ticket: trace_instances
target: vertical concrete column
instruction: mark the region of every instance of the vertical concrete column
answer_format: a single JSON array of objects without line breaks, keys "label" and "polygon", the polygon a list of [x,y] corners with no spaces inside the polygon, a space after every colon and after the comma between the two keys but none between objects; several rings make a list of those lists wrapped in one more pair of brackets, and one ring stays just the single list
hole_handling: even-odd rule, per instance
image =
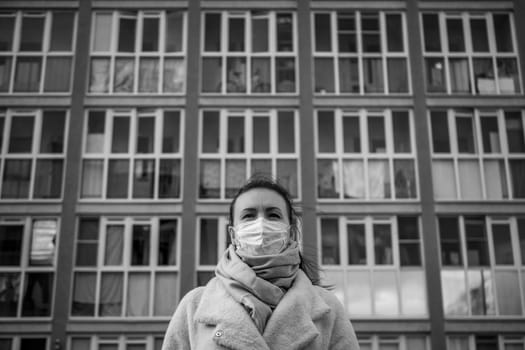
[{"label": "vertical concrete column", "polygon": [[84,111],[84,100],[89,58],[89,45],[91,21],[91,0],[81,0],[79,4],[77,19],[78,28],[77,32],[73,76],[73,81],[68,136],[66,148],[66,165],[64,177],[65,181],[64,186],[63,202],[58,249],[56,277],[56,285],[54,297],[51,345],[49,349],[66,349],[66,328],[71,302],[71,294],[74,244],[75,244],[76,218],[76,208],[80,178],[82,130]]},{"label": "vertical concrete column", "polygon": [[311,22],[310,1],[301,0],[297,0],[298,36],[298,68],[299,90],[300,94],[299,99],[299,119],[300,141],[300,168],[301,188],[303,232],[304,254],[312,258],[317,259],[318,242],[317,237],[316,210],[316,172],[314,140],[314,125],[313,94],[312,90],[313,80],[311,34]]},{"label": "vertical concrete column", "polygon": [[[521,74],[522,88],[525,88],[525,25],[525,21],[523,20],[525,17],[525,1],[521,0],[514,0],[514,16],[515,28],[517,44],[518,45],[517,49],[519,60],[518,65],[520,65],[521,70]],[[521,91],[522,95],[524,94],[524,91]]]},{"label": "vertical concrete column", "polygon": [[420,183],[420,188],[423,248],[425,259],[426,285],[427,289],[428,305],[431,327],[431,341],[432,349],[446,349],[446,344],[440,273],[439,250],[439,241],[437,231],[435,204],[433,192],[432,166],[427,111],[426,107],[424,62],[422,54],[422,46],[420,33],[423,29],[420,25],[420,15],[418,5],[418,0],[407,0],[407,20],[409,51],[414,102],[414,111],[417,159]]},{"label": "vertical concrete column", "polygon": [[201,20],[200,5],[200,0],[188,0],[188,24],[187,33],[188,43],[186,60],[187,64],[186,104],[185,119],[183,174],[183,202],[181,242],[180,289],[181,297],[193,288],[196,284],[195,268],[196,244],[195,236],[196,224],[196,203],[198,183],[198,134],[199,100],[200,62],[200,39],[201,35],[200,24]]}]

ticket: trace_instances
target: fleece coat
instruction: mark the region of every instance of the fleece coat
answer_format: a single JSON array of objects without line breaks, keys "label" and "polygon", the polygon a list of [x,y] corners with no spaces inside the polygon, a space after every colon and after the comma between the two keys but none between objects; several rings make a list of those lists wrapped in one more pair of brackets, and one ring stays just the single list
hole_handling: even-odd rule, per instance
[{"label": "fleece coat", "polygon": [[173,316],[166,332],[162,350],[206,350],[221,349],[244,350],[344,350],[358,350],[359,347],[355,333],[343,307],[332,293],[318,286],[314,286],[304,272],[299,270],[293,285],[285,294],[273,312],[262,335],[257,329],[254,323],[242,305],[235,301],[227,292],[219,279],[213,278],[206,286],[194,289],[183,298]]}]

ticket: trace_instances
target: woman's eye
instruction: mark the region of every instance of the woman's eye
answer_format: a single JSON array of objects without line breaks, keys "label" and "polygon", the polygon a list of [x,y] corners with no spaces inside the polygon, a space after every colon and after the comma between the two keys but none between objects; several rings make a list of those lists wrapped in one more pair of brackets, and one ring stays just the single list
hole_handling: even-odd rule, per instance
[{"label": "woman's eye", "polygon": [[277,213],[270,213],[269,216],[270,218],[275,219],[279,219],[282,217]]}]

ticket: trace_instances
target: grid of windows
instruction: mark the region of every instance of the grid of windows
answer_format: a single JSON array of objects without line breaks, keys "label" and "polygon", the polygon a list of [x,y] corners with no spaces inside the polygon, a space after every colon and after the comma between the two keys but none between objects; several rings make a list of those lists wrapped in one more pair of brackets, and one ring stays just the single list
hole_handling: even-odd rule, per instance
[{"label": "grid of windows", "polygon": [[427,336],[419,334],[401,335],[377,335],[357,334],[361,350],[430,350],[430,345]]},{"label": "grid of windows", "polygon": [[200,166],[199,199],[220,199],[231,198],[250,175],[255,173],[275,175],[294,197],[298,196],[299,183],[298,172],[299,144],[297,116],[295,110],[204,110],[201,115],[200,144]]},{"label": "grid of windows", "polygon": [[418,216],[360,217],[325,217],[319,218],[318,232],[320,233],[321,261],[327,284],[335,286],[335,293],[345,307],[351,318],[372,317],[427,317],[427,301],[424,272],[422,264],[421,242]]},{"label": "grid of windows", "polygon": [[183,130],[182,112],[178,110],[142,109],[130,110],[89,110],[86,120],[85,127],[81,191],[80,196],[86,199],[176,199],[181,197],[182,130]]},{"label": "grid of windows", "polygon": [[0,219],[0,318],[39,317],[50,317],[54,290],[54,277],[56,265],[56,253],[58,229],[58,221],[54,218],[25,218],[21,219]]},{"label": "grid of windows", "polygon": [[250,12],[243,11],[227,12],[206,12],[203,16],[202,74],[201,91],[205,93],[240,94],[254,94],[297,93],[297,59],[297,46],[295,22],[295,14],[290,12],[277,12],[262,10],[255,10]]},{"label": "grid of windows", "polygon": [[434,93],[494,94],[516,94],[521,92],[517,54],[514,33],[513,17],[508,13],[501,12],[485,13],[469,13],[465,12],[457,13],[439,13],[422,13],[423,42],[427,88],[427,92]]},{"label": "grid of windows", "polygon": [[163,335],[157,336],[146,336],[138,334],[130,335],[115,335],[110,334],[106,335],[82,336],[74,336],[69,339],[69,344],[68,349],[73,350],[117,350],[121,349],[134,350],[161,350],[163,339]]},{"label": "grid of windows", "polygon": [[145,94],[166,94],[183,93],[185,89],[186,72],[185,59],[186,42],[185,27],[185,11],[128,11],[100,12],[93,13],[91,57],[89,83],[88,92],[95,94],[119,93],[130,94],[136,93]]},{"label": "grid of windows", "polygon": [[0,155],[2,179],[1,184],[1,199],[59,199],[62,195],[62,184],[65,153],[65,131],[67,127],[67,112],[63,110],[9,110],[0,112]]},{"label": "grid of windows", "polygon": [[75,317],[140,317],[171,316],[178,302],[178,285],[180,225],[177,218],[160,217],[144,218],[81,217],[79,220],[72,297],[71,315]]},{"label": "grid of windows", "polygon": [[317,195],[319,199],[339,199],[343,200],[358,199],[376,200],[387,199],[414,199],[418,197],[415,163],[415,154],[413,125],[411,112],[406,110],[397,110],[373,111],[317,110],[317,117]]},{"label": "grid of windows", "polygon": [[525,340],[523,336],[519,335],[504,335],[490,334],[480,335],[451,335],[447,336],[447,350],[522,350],[525,344]]},{"label": "grid of windows", "polygon": [[215,268],[222,255],[225,251],[231,242],[231,240],[227,229],[228,221],[226,217],[210,217],[201,217],[198,219],[197,232],[197,244],[198,250],[196,267],[197,271],[197,286],[204,286],[209,280],[215,276]]},{"label": "grid of windows", "polygon": [[452,110],[434,110],[430,111],[431,136],[433,149],[432,158],[432,167],[434,183],[434,192],[436,199],[462,199],[479,200],[516,199],[525,198],[525,129],[525,112],[518,110],[479,110],[456,109]]},{"label": "grid of windows", "polygon": [[66,93],[70,91],[73,54],[75,43],[76,14],[72,11],[56,11],[0,12],[0,93]]},{"label": "grid of windows", "polygon": [[316,93],[341,93],[366,94],[405,93],[409,92],[408,54],[406,42],[406,27],[404,14],[399,12],[386,12],[356,11],[354,12],[316,12],[313,16],[313,40],[315,79],[314,89]]},{"label": "grid of windows", "polygon": [[48,345],[48,339],[44,337],[31,336],[29,337],[26,336],[22,337],[5,337],[1,336],[0,339],[0,349],[5,350],[48,350],[47,343]]},{"label": "grid of windows", "polygon": [[525,314],[525,218],[519,217],[459,216],[442,216],[438,218],[441,247],[442,281],[444,313],[448,317],[477,316],[521,316]]}]

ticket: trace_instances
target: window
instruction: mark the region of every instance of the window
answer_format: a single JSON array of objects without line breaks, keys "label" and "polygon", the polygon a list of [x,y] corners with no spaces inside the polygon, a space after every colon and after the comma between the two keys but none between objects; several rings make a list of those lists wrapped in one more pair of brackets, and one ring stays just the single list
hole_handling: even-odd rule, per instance
[{"label": "window", "polygon": [[358,334],[359,345],[361,350],[430,350],[429,337],[422,334],[399,335],[395,334],[389,335],[380,335]]},{"label": "window", "polygon": [[182,120],[181,111],[174,110],[142,109],[134,110],[90,110],[87,115],[85,126],[81,192],[81,199],[136,199],[148,200],[177,199],[181,197],[182,152]]},{"label": "window", "polygon": [[395,12],[379,12],[357,11],[355,12],[316,12],[313,16],[314,29],[313,34],[314,67],[315,73],[314,78],[315,92],[321,94],[386,94],[405,94],[409,92],[408,54],[406,42],[405,18],[403,13]]},{"label": "window", "polygon": [[227,229],[228,221],[226,217],[201,217],[198,219],[197,232],[197,245],[198,249],[197,258],[197,285],[200,286],[206,285],[209,280],[215,276],[215,269],[218,262],[231,242]]},{"label": "window", "polygon": [[520,247],[520,235],[523,228],[523,218],[517,217],[497,217],[465,215],[466,216],[442,216],[438,218],[440,236],[442,269],[441,273],[444,309],[446,317],[479,316],[520,316],[524,314],[522,295],[518,291],[525,286],[524,254],[520,256],[520,252],[512,247]]},{"label": "window", "polygon": [[428,93],[477,94],[481,95],[492,94],[516,94],[522,92],[519,77],[517,51],[515,43],[513,17],[508,13],[499,12],[489,13],[429,13],[422,13],[422,21],[427,89]]},{"label": "window", "polygon": [[0,159],[3,164],[3,171],[1,179],[1,199],[58,199],[62,197],[63,178],[65,151],[65,131],[67,127],[67,112],[63,110],[41,110],[35,111],[13,110],[7,110],[7,112],[0,111],[0,139],[5,140],[4,145],[0,145]]},{"label": "window", "polygon": [[219,199],[232,198],[236,192],[251,174],[264,174],[276,176],[282,185],[286,187],[293,197],[298,197],[299,182],[298,173],[299,145],[298,134],[298,124],[295,110],[204,110],[201,115],[200,152],[200,165],[199,198],[204,199]]},{"label": "window", "polygon": [[119,335],[109,333],[111,334],[89,335],[75,335],[68,340],[69,345],[66,349],[85,350],[115,350],[119,349],[138,350],[161,350],[163,339],[163,335],[149,335],[123,334]]},{"label": "window", "polygon": [[54,287],[54,277],[56,262],[56,253],[58,230],[58,223],[56,218],[40,218],[36,219],[27,218],[23,219],[0,220],[0,318],[50,317],[51,313]]},{"label": "window", "polygon": [[522,335],[514,335],[502,334],[500,335],[492,333],[487,334],[457,335],[451,335],[447,336],[447,350],[521,350],[524,346],[525,342]]},{"label": "window", "polygon": [[88,92],[95,94],[180,94],[185,92],[186,73],[185,50],[185,32],[186,24],[185,13],[180,11],[130,11],[104,12],[94,12],[91,51],[89,85]]},{"label": "window", "polygon": [[36,335],[32,335],[28,337],[21,337],[17,336],[13,337],[4,337],[0,338],[0,349],[5,350],[48,350],[48,339],[45,337],[40,337]]},{"label": "window", "polygon": [[433,150],[432,161],[434,192],[436,199],[496,200],[525,198],[525,186],[523,180],[525,173],[524,111],[502,110],[475,110],[457,109],[455,110],[434,110],[430,112],[431,133]]},{"label": "window", "polygon": [[319,218],[320,244],[321,248],[320,257],[324,274],[324,283],[335,286],[334,292],[352,318],[371,317],[428,317],[424,270],[422,264],[420,228],[418,216],[378,217],[325,217]]},{"label": "window", "polygon": [[297,51],[295,21],[295,13],[257,10],[249,12],[242,11],[228,12],[207,12],[203,13],[202,71],[201,92],[206,93],[235,94],[284,94],[297,92],[297,60]]},{"label": "window", "polygon": [[0,93],[69,93],[71,88],[71,79],[76,21],[76,14],[71,11],[55,10],[57,11],[33,12],[10,12],[0,13]]},{"label": "window", "polygon": [[73,297],[70,314],[75,317],[167,317],[171,316],[178,302],[178,283],[180,226],[179,219],[166,217],[138,218],[80,217],[78,225],[74,274]]},{"label": "window", "polygon": [[334,110],[317,110],[317,195],[319,199],[354,200],[371,200],[414,199],[418,197],[415,164],[415,152],[411,111],[403,110],[367,111],[363,110],[356,111]]}]

